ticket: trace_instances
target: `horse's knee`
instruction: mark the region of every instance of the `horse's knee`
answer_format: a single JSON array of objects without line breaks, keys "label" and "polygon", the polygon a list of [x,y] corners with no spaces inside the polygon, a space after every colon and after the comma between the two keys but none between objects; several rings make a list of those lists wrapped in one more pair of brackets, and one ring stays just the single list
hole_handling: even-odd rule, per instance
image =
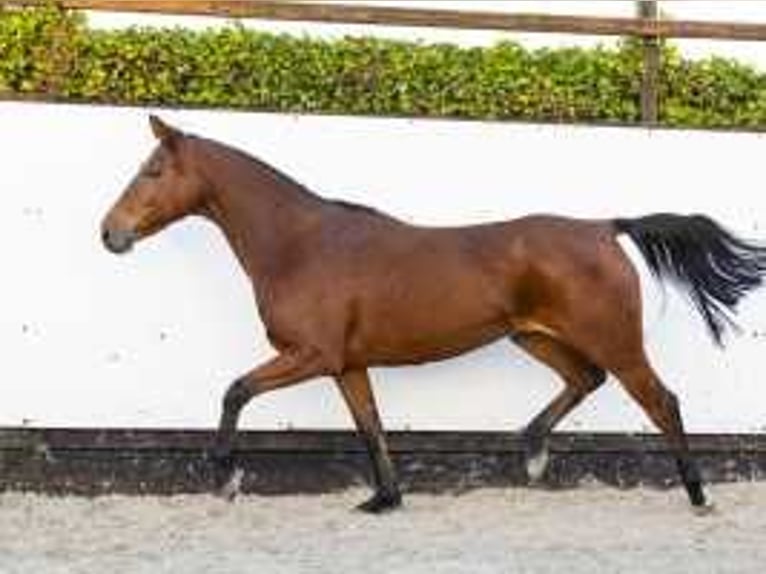
[{"label": "horse's knee", "polygon": [[237,412],[253,397],[255,393],[244,377],[233,382],[229,387],[223,397],[223,407],[225,412]]}]

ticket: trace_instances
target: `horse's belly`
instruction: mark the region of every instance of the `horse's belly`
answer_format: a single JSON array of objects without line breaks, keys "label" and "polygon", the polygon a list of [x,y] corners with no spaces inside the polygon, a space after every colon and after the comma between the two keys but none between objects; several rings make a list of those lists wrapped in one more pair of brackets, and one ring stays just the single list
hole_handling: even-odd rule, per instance
[{"label": "horse's belly", "polygon": [[422,363],[450,358],[489,343],[502,337],[508,332],[508,328],[502,318],[487,317],[482,320],[467,322],[450,321],[446,318],[439,316],[440,310],[435,308],[430,310],[422,316],[410,317],[401,320],[391,317],[378,323],[377,328],[369,330],[350,342],[350,355],[366,365],[398,365]]}]

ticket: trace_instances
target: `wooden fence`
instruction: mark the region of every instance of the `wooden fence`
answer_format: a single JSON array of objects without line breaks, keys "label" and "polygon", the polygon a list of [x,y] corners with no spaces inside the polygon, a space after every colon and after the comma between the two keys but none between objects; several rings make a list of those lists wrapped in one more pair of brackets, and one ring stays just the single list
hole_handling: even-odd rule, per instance
[{"label": "wooden fence", "polygon": [[[636,18],[578,16],[529,13],[510,13],[401,7],[291,0],[55,0],[56,4],[67,9],[183,15],[195,15],[230,18],[250,18],[283,21],[294,21],[395,26],[434,27],[479,30],[590,35],[627,36],[642,38],[644,45],[644,63],[641,101],[642,121],[650,125],[656,123],[658,106],[658,76],[660,65],[659,40],[669,38],[687,38],[744,41],[766,41],[766,24],[672,20],[662,20],[655,0],[636,0]],[[0,0],[7,6],[27,6],[49,4],[51,0]]]}]

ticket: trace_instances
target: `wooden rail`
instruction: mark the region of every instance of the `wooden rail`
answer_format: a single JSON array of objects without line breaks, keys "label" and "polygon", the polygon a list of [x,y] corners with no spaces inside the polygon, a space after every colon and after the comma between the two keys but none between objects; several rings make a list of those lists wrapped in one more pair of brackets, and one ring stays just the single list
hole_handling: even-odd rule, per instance
[{"label": "wooden rail", "polygon": [[[526,32],[629,36],[657,38],[692,38],[749,41],[766,41],[766,24],[669,20],[646,18],[597,17],[524,13],[510,13],[382,6],[367,6],[353,3],[331,4],[325,2],[285,0],[55,0],[59,6],[70,9],[186,15],[198,15],[233,18],[256,18],[273,20],[450,28]],[[0,0],[5,5],[25,6],[47,4],[50,0]]]}]

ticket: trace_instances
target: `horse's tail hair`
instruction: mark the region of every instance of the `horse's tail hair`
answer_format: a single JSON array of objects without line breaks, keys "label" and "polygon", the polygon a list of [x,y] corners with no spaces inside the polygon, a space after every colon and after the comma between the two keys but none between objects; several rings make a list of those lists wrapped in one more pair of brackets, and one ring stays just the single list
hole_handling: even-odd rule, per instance
[{"label": "horse's tail hair", "polygon": [[719,346],[723,346],[723,334],[726,326],[737,329],[733,316],[738,302],[744,295],[762,284],[766,269],[766,247],[742,240],[731,233],[707,216],[695,215],[655,214],[633,219],[616,219],[612,222],[617,231],[628,235],[640,250],[653,274],[659,279],[670,278],[683,285],[688,293],[692,302],[704,319],[713,338]]}]

